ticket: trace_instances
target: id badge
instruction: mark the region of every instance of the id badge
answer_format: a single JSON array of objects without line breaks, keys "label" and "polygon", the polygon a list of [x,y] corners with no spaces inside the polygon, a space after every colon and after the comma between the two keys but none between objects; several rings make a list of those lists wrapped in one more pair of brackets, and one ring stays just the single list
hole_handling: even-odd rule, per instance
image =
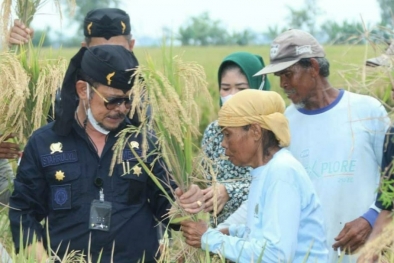
[{"label": "id badge", "polygon": [[110,225],[111,213],[112,207],[111,202],[97,200],[93,200],[91,204],[90,213],[89,229],[99,230],[104,231],[109,231],[110,229]]}]

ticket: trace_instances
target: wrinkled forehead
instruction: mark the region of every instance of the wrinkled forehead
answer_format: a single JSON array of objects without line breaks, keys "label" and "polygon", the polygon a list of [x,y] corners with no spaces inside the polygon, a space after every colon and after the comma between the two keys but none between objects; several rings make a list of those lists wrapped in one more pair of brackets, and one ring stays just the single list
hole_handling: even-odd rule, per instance
[{"label": "wrinkled forehead", "polygon": [[286,68],[285,69],[274,73],[275,76],[279,76],[287,73],[298,73],[302,68],[298,62]]},{"label": "wrinkled forehead", "polygon": [[221,133],[222,132],[237,133],[244,130],[243,127],[243,126],[236,127],[226,126],[220,126]]}]

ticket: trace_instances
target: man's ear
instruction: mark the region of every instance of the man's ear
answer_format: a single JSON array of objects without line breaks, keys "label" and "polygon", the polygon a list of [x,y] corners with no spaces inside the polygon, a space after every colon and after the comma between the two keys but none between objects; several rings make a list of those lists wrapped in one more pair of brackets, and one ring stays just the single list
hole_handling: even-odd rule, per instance
[{"label": "man's ear", "polygon": [[87,85],[87,82],[80,80],[79,79],[76,83],[76,89],[78,96],[80,100],[87,100],[89,97]]},{"label": "man's ear", "polygon": [[135,39],[131,39],[129,42],[129,50],[132,51],[134,47],[135,43]]},{"label": "man's ear", "polygon": [[313,77],[315,77],[319,76],[320,68],[320,66],[318,62],[315,58],[312,58],[310,59],[312,72]]},{"label": "man's ear", "polygon": [[87,47],[87,43],[84,41],[82,42],[81,43],[81,47]]}]

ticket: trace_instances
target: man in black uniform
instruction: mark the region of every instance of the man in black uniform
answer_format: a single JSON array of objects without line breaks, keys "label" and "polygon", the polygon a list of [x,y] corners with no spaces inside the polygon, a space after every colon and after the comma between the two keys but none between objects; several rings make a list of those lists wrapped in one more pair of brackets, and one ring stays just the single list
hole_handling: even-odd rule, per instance
[{"label": "man in black uniform", "polygon": [[[30,244],[34,232],[43,246],[38,247],[38,260],[46,257],[43,247],[49,247],[62,257],[69,245],[69,251],[78,250],[92,256],[92,262],[96,262],[102,250],[101,262],[110,262],[113,254],[113,262],[136,262],[144,256],[146,262],[153,262],[158,246],[155,218],[161,220],[170,207],[170,203],[144,171],[128,147],[123,150],[123,164],[115,164],[113,175],[109,174],[110,165],[113,155],[113,147],[117,139],[116,134],[130,122],[126,117],[131,105],[129,94],[134,81],[132,76],[138,63],[133,53],[118,45],[100,45],[87,49],[83,48],[72,58],[64,80],[61,93],[63,111],[55,121],[35,131],[27,143],[15,180],[15,188],[10,200],[10,206],[17,209],[10,209],[9,215],[15,248],[19,249],[21,226],[23,231],[23,244]],[[179,204],[192,214],[202,210],[203,194],[196,185],[192,185],[184,195],[177,189]],[[153,163],[154,154],[146,162],[158,179],[171,185],[161,159]],[[133,134],[128,143],[139,155],[142,138]],[[50,244],[46,238],[46,226],[49,230]],[[47,223],[43,227],[40,222],[47,218]],[[76,95],[79,99],[78,107],[75,103]],[[149,146],[150,151],[154,150],[154,143]],[[166,187],[166,191],[171,194],[170,188]]]},{"label": "man in black uniform", "polygon": [[[92,10],[88,12],[83,22],[84,34],[84,40],[80,45],[89,47],[106,44],[116,45],[120,45],[132,51],[135,41],[132,37],[130,21],[129,15],[123,10],[115,8],[101,8]],[[2,142],[0,145],[0,205],[7,204],[10,194],[8,188],[9,181],[13,179],[13,175],[12,168],[7,159],[17,159],[19,156],[19,145],[11,142]],[[33,36],[33,29],[26,27],[20,20],[15,20],[14,25],[10,30],[9,45],[17,45],[27,43],[29,39]],[[51,107],[47,118],[48,122],[52,121],[56,116],[60,114],[61,108],[60,88],[56,94],[55,105],[55,115]],[[138,125],[139,121],[136,114],[130,120],[133,125]]]}]

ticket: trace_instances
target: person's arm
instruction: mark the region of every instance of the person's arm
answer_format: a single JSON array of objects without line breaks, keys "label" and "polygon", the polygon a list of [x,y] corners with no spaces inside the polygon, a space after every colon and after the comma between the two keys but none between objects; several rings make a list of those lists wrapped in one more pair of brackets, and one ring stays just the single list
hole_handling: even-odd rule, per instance
[{"label": "person's arm", "polygon": [[3,142],[0,143],[0,159],[17,159],[19,156],[20,152],[20,148],[18,144],[13,142],[8,142],[7,140],[14,138],[15,138],[15,135],[13,133],[5,138]]},{"label": "person's arm", "polygon": [[14,24],[11,29],[10,32],[9,41],[9,45],[19,45],[28,43],[30,39],[32,39],[34,34],[34,30],[31,28],[27,28],[20,20],[16,19],[15,21],[14,19]]},{"label": "person's arm", "polygon": [[243,202],[241,206],[224,221],[217,226],[217,229],[222,229],[229,228],[232,224],[239,225],[246,224],[247,214],[247,203],[245,202]]},{"label": "person's arm", "polygon": [[372,231],[368,239],[368,241],[370,241],[376,238],[389,223],[392,222],[393,218],[392,216],[392,212],[388,210],[382,210],[379,214],[376,221]]},{"label": "person's arm", "polygon": [[[20,163],[14,183],[14,190],[10,199],[9,206],[10,204],[9,215],[10,225],[13,239],[16,250],[18,252],[21,244],[25,245],[30,245],[34,234],[39,242],[40,242],[45,234],[45,231],[40,223],[48,214],[48,208],[47,206],[49,190],[43,173],[41,169],[41,165],[34,147],[35,141],[31,137],[24,150],[24,154]],[[22,235],[23,240],[19,240]]]},{"label": "person's arm", "polygon": [[[393,221],[392,212],[388,210],[382,210],[379,214],[372,231],[368,238],[367,242],[371,242],[372,241],[380,235],[383,231],[383,229]],[[376,254],[370,254],[364,249],[362,253],[359,257],[357,261],[357,263],[370,263],[377,262],[379,255],[380,251],[376,251]]]}]

